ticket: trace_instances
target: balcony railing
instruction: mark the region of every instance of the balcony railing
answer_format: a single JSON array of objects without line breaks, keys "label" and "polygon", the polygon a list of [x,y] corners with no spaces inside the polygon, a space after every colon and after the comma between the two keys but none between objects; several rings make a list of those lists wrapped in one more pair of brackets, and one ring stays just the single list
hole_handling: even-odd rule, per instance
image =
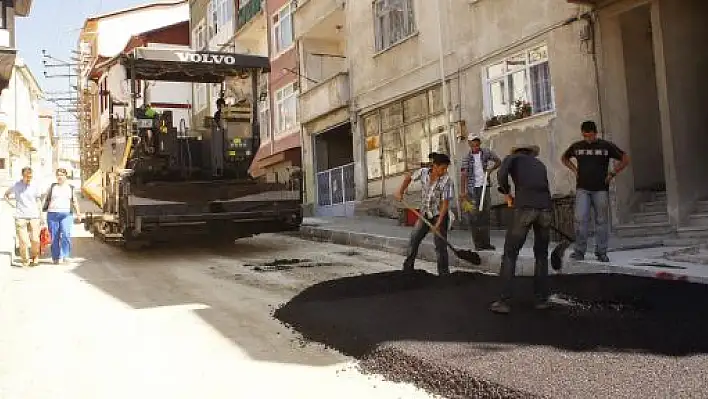
[{"label": "balcony railing", "polygon": [[355,197],[354,163],[345,165],[320,172],[317,173],[317,182],[318,204],[321,207],[331,206],[354,201]]},{"label": "balcony railing", "polygon": [[238,10],[237,21],[237,30],[245,25],[255,16],[262,11],[261,0],[249,0],[247,4],[243,7]]}]

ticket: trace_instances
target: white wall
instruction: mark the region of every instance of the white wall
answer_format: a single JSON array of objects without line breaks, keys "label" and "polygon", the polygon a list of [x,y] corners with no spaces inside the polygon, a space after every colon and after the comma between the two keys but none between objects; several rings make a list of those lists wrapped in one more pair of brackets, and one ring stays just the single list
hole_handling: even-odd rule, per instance
[{"label": "white wall", "polygon": [[169,5],[153,7],[143,10],[131,12],[110,17],[103,18],[98,21],[98,54],[103,56],[110,57],[117,55],[123,50],[127,42],[133,35],[189,20],[189,3],[184,3],[179,5]]}]

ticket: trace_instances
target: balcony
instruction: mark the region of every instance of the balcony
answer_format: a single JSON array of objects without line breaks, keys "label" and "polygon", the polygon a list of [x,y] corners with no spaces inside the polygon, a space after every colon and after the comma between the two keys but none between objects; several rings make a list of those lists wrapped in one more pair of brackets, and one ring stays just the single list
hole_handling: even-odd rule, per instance
[{"label": "balcony", "polygon": [[299,103],[302,122],[308,122],[314,119],[341,108],[348,106],[350,99],[350,92],[348,72],[341,72],[337,74],[302,93],[299,97]]},{"label": "balcony", "polygon": [[238,10],[236,25],[236,35],[240,40],[255,41],[259,41],[266,30],[266,19],[264,16],[261,0],[249,0],[247,4]]},{"label": "balcony", "polygon": [[331,40],[335,35],[340,34],[345,22],[344,9],[344,0],[306,0],[300,2],[294,14],[294,30],[296,40],[304,37]]}]

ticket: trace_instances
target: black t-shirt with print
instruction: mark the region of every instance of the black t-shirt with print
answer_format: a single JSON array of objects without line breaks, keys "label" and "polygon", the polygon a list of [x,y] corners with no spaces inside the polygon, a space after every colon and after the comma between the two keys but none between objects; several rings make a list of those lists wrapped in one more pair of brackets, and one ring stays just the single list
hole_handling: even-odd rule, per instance
[{"label": "black t-shirt with print", "polygon": [[576,142],[569,147],[564,154],[564,157],[576,159],[578,168],[577,188],[592,191],[605,191],[609,190],[609,186],[606,182],[610,159],[621,160],[624,154],[622,150],[613,143],[602,139],[599,139],[593,142],[588,142],[584,140]]}]

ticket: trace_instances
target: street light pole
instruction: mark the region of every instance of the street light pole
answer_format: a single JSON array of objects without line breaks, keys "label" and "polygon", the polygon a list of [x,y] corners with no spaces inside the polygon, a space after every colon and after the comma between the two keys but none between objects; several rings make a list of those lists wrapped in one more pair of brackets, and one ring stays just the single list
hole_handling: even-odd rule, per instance
[{"label": "street light pole", "polygon": [[450,156],[451,162],[450,166],[452,170],[450,174],[453,181],[453,190],[455,194],[455,203],[460,217],[461,217],[462,209],[460,205],[459,194],[459,184],[456,154],[456,137],[453,130],[453,125],[448,103],[449,95],[449,90],[446,79],[444,59],[443,32],[442,34],[443,24],[441,6],[442,0],[436,0],[436,8],[438,23],[439,59],[442,89],[443,105],[446,119],[448,138],[450,145]]}]

